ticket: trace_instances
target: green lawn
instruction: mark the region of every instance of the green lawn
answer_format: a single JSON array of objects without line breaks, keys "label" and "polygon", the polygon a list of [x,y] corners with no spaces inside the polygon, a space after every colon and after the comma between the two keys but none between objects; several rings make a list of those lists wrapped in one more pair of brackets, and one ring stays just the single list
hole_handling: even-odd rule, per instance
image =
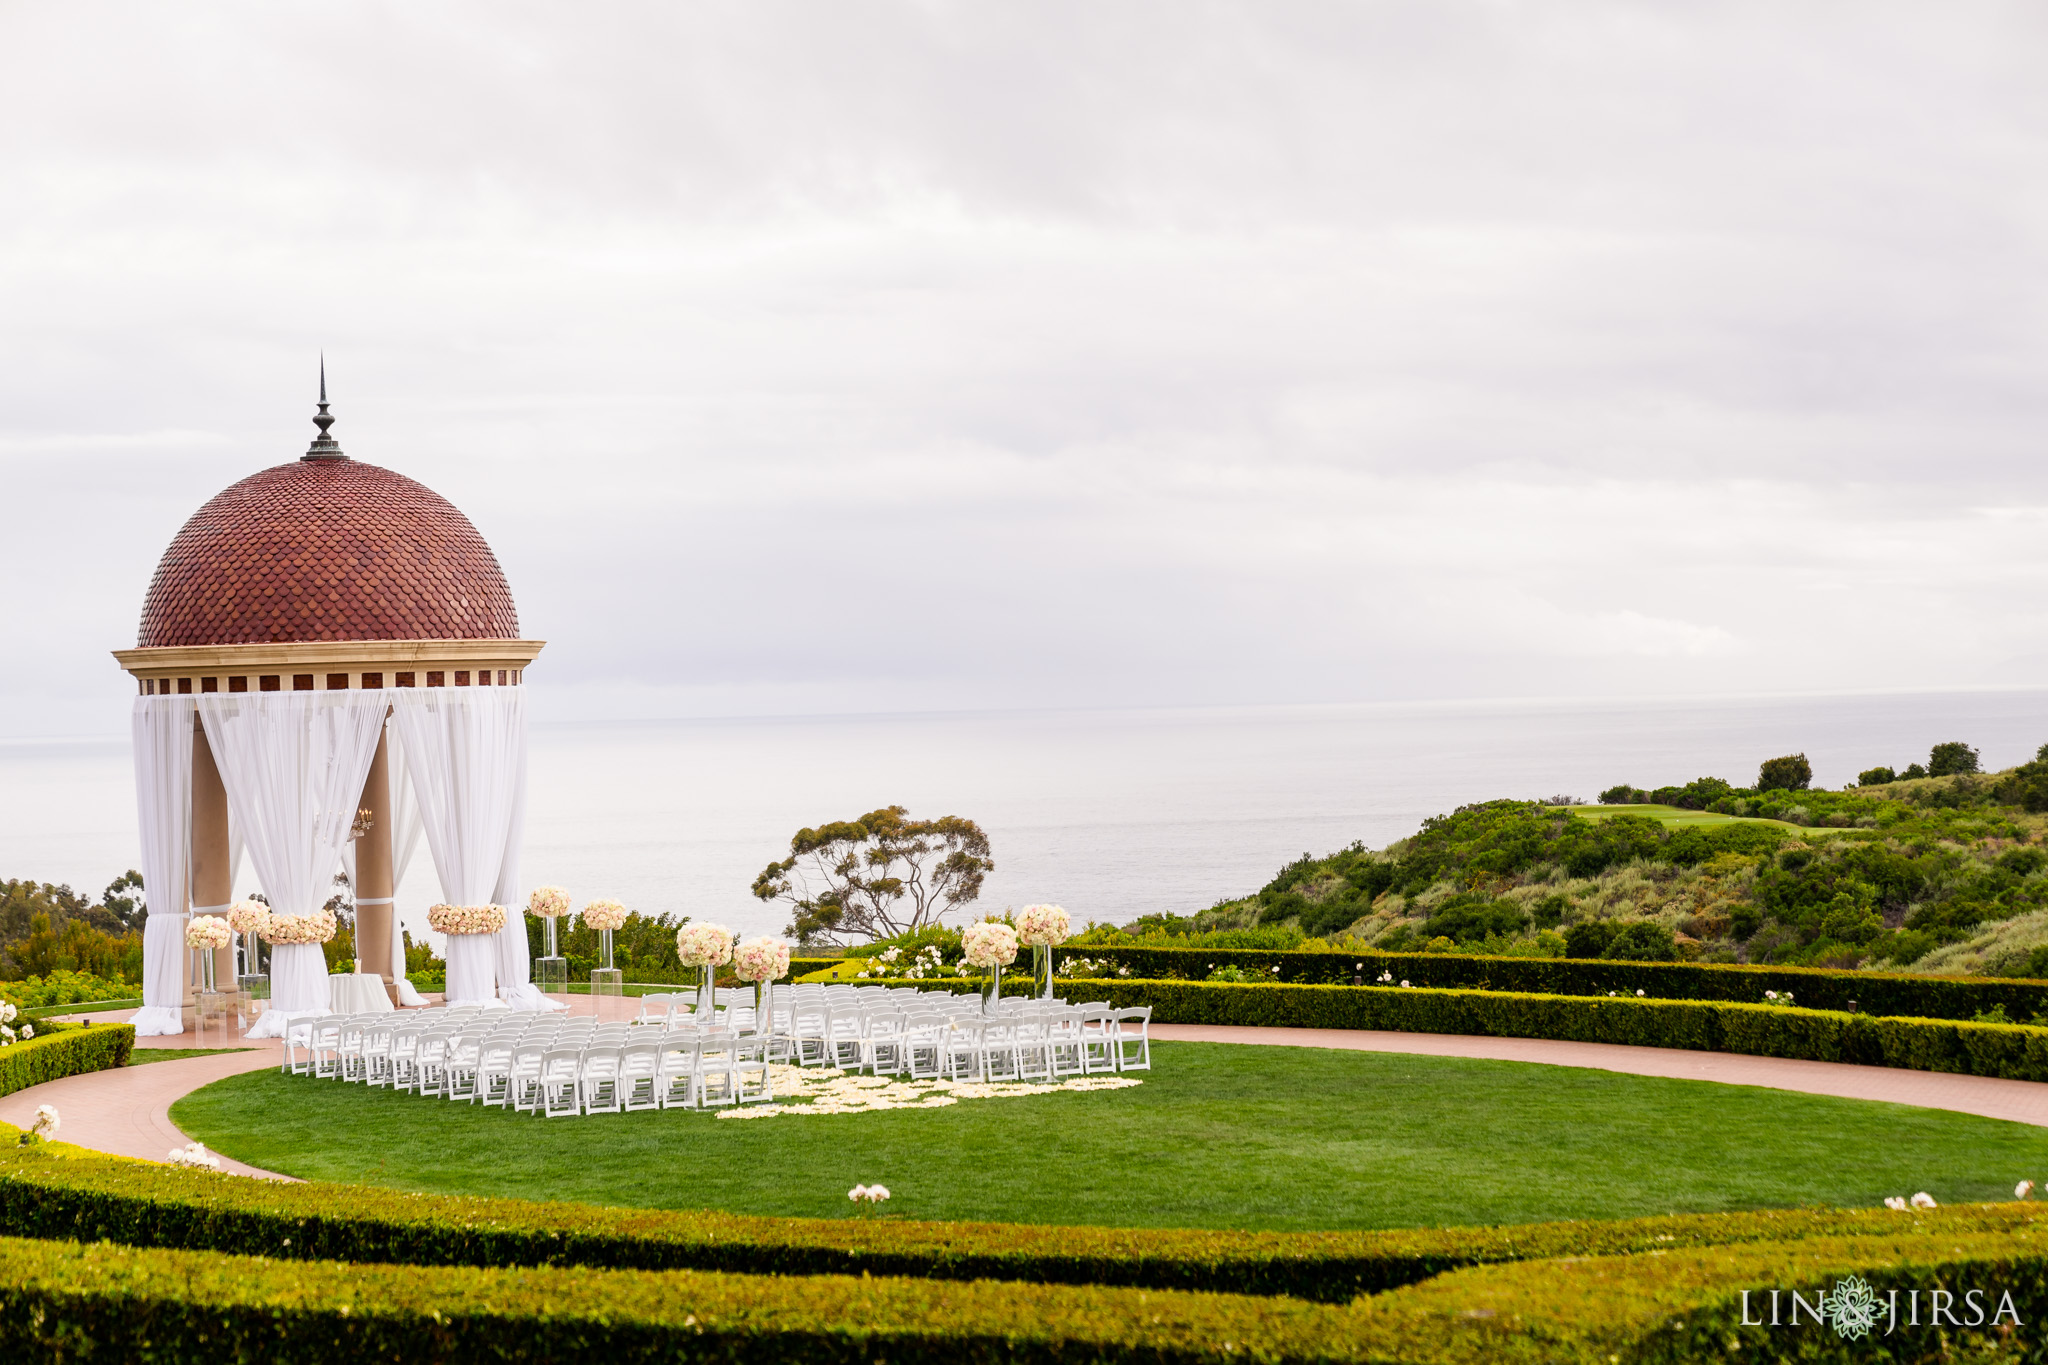
[{"label": "green lawn", "polygon": [[1806,836],[1837,834],[1844,832],[1843,828],[1802,826],[1791,822],[1760,817],[1737,816],[1657,804],[1628,804],[1624,805],[1584,805],[1567,808],[1585,818],[1596,820],[1619,814],[1632,814],[1650,817],[1671,828],[1710,827],[1739,823],[1759,823],[1797,831]]},{"label": "green lawn", "polygon": [[1319,1229],[1506,1223],[1823,1203],[1875,1207],[1884,1196],[1928,1190],[1943,1202],[2008,1198],[2017,1179],[2048,1177],[2048,1129],[1924,1109],[1541,1065],[1296,1048],[1175,1043],[1159,1045],[1146,1084],[1129,1090],[976,1101],[936,1110],[741,1121],[682,1111],[550,1120],[263,1071],[219,1081],[175,1103],[171,1116],[184,1131],[222,1153],[280,1173],[417,1190],[784,1215],[849,1216],[846,1191],[857,1182],[888,1185],[892,1216],[1130,1226]]},{"label": "green lawn", "polygon": [[231,1052],[240,1052],[252,1050],[248,1048],[136,1048],[131,1051],[129,1065],[164,1062]]}]

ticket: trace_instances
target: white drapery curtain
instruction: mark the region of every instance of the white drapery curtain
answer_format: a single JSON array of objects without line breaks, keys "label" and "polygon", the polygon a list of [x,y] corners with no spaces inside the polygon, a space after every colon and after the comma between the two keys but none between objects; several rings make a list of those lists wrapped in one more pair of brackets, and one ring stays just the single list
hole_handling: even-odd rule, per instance
[{"label": "white drapery curtain", "polygon": [[401,738],[428,845],[447,903],[462,905],[497,903],[506,909],[506,924],[486,955],[462,936],[451,936],[447,950],[449,1002],[501,999],[515,1008],[543,1010],[552,1006],[530,983],[523,907],[518,894],[518,851],[525,805],[526,744],[523,687],[399,689],[392,693],[393,724]]},{"label": "white drapery curtain", "polygon": [[194,699],[188,696],[136,698],[131,723],[145,900],[143,1008],[132,1019],[138,1036],[168,1036],[183,1033],[182,1013],[187,950],[184,942],[189,866]]},{"label": "white drapery curtain", "polygon": [[[393,845],[393,888],[401,887],[424,833],[418,803],[407,774],[402,743],[395,734],[390,734],[387,749],[389,815]],[[391,949],[389,970],[402,1006],[424,1006],[427,1002],[407,978],[404,940],[394,901]],[[353,893],[358,891],[355,872],[355,847],[353,840],[343,846],[342,864]],[[375,970],[374,964],[364,963],[366,969]]]},{"label": "white drapery curtain", "polygon": [[[354,818],[390,700],[384,690],[208,695],[198,697],[199,713],[225,786],[232,815],[274,913],[304,916],[320,909]],[[271,1005],[248,1036],[280,1036],[290,1019],[328,1011],[326,960],[319,944],[279,944],[271,952]]]}]

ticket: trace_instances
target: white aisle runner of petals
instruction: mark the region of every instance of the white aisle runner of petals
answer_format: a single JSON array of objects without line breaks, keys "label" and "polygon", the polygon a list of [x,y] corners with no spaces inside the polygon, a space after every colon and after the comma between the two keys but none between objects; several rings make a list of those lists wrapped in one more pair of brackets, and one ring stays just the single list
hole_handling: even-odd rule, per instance
[{"label": "white aisle runner of petals", "polygon": [[1060,1082],[995,1082],[938,1080],[910,1081],[838,1070],[776,1066],[769,1068],[776,1103],[747,1108],[720,1110],[719,1119],[758,1119],[784,1115],[824,1115],[948,1107],[964,1100],[1008,1098],[1058,1093],[1115,1090],[1142,1085],[1141,1079],[1117,1076],[1076,1077]]}]

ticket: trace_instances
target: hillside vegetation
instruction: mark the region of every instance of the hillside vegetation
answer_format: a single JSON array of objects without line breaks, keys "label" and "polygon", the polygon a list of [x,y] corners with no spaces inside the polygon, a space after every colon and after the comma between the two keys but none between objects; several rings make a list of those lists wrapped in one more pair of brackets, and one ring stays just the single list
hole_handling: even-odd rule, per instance
[{"label": "hillside vegetation", "polygon": [[1980,774],[1966,745],[1938,746],[1931,777],[1874,769],[1848,791],[1807,789],[1803,756],[1770,761],[1753,788],[1712,778],[1649,792],[1622,785],[1602,794],[1603,805],[1494,799],[1426,820],[1417,834],[1376,851],[1359,844],[1323,857],[1304,854],[1253,895],[1225,901],[1194,916],[1153,916],[1091,938],[1280,947],[1312,939],[1396,950],[1763,963],[2048,976],[2048,755],[2004,773]]}]

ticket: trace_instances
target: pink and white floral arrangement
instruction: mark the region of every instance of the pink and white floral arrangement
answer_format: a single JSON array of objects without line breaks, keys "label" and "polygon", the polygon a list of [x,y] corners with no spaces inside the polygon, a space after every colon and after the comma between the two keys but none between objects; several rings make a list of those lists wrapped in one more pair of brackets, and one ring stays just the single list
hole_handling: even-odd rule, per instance
[{"label": "pink and white floral arrangement", "polygon": [[440,933],[459,936],[496,934],[504,928],[507,916],[504,908],[493,904],[462,906],[437,904],[429,908],[427,919],[430,927]]},{"label": "pink and white floral arrangement", "polygon": [[337,921],[334,913],[323,908],[308,915],[299,916],[270,914],[259,932],[264,941],[274,946],[283,945],[323,944],[333,939],[337,930]]},{"label": "pink and white floral arrangement", "polygon": [[220,916],[200,915],[192,918],[188,923],[185,936],[187,947],[193,949],[217,950],[231,946],[234,936],[228,920]]},{"label": "pink and white floral arrangement", "polygon": [[1018,951],[1019,939],[1017,931],[1007,924],[997,921],[988,921],[970,925],[963,929],[961,934],[964,961],[971,966],[984,969],[1008,964],[1014,961]]},{"label": "pink and white floral arrangement", "polygon": [[585,926],[596,931],[616,930],[623,927],[628,914],[626,907],[616,900],[596,900],[587,903],[579,913]]},{"label": "pink and white floral arrangement", "polygon": [[736,977],[745,982],[775,981],[787,974],[790,966],[791,948],[787,942],[772,937],[762,936],[742,942],[733,950],[732,959]]},{"label": "pink and white floral arrangement", "polygon": [[565,888],[549,885],[536,887],[529,897],[528,912],[538,917],[546,919],[558,919],[570,912],[570,896]]},{"label": "pink and white floral arrangement", "polygon": [[1040,904],[1025,906],[1016,916],[1017,937],[1023,944],[1036,947],[1056,946],[1068,939],[1070,928],[1070,916],[1061,906]]},{"label": "pink and white floral arrangement", "polygon": [[[680,963],[686,967],[720,966],[733,961],[734,935],[728,927],[707,922],[687,924],[677,931],[676,940]],[[782,966],[787,969],[787,951],[785,947]]]},{"label": "pink and white floral arrangement", "polygon": [[250,900],[237,901],[229,907],[227,918],[230,928],[238,934],[261,933],[271,917],[270,908],[261,902]]}]

